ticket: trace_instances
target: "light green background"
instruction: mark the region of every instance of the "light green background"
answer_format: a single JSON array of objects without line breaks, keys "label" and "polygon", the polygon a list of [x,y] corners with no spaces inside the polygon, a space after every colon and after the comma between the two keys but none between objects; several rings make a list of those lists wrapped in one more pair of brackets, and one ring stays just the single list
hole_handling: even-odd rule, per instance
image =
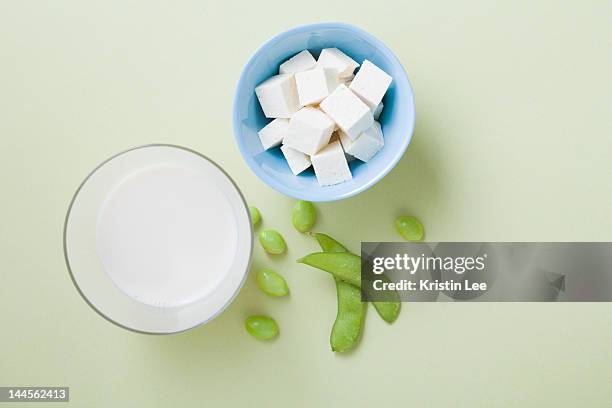
[{"label": "light green background", "polygon": [[[395,325],[386,326],[370,308],[361,347],[350,356],[336,356],[329,350],[328,336],[335,313],[334,285],[328,275],[295,264],[294,260],[317,246],[290,228],[291,200],[273,191],[256,178],[242,160],[234,142],[230,120],[233,92],[243,64],[261,43],[274,34],[302,23],[336,20],[357,24],[387,43],[407,67],[417,98],[417,126],[412,145],[395,170],[371,190],[346,201],[319,205],[320,217],[317,229],[330,233],[356,251],[360,240],[396,240],[392,220],[402,212],[419,216],[426,226],[428,240],[612,241],[612,80],[612,7],[610,1],[475,1],[379,2],[311,0],[305,2],[215,1],[0,1],[0,278],[0,385],[70,385],[72,405],[82,407],[255,406],[455,406],[478,407],[610,406],[612,402],[612,304],[407,304]],[[101,161],[122,149],[154,142],[174,143],[195,149],[217,160],[239,184],[247,199],[261,209],[265,225],[284,232],[290,251],[280,258],[267,258],[257,245],[254,267],[270,266],[285,274],[292,290],[289,300],[270,299],[257,290],[252,275],[232,307],[210,324],[180,335],[155,337],[131,333],[113,326],[89,309],[72,285],[63,261],[61,237],[65,212],[73,192],[89,171]],[[282,333],[276,341],[262,344],[244,334],[243,319],[252,312],[269,313],[278,320]]]}]

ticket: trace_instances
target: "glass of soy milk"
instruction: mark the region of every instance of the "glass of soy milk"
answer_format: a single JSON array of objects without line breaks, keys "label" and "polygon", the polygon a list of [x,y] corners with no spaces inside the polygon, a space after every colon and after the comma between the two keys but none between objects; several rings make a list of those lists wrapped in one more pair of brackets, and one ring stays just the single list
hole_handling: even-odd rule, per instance
[{"label": "glass of soy milk", "polygon": [[106,319],[125,328],[146,333],[173,333],[187,330],[212,319],[227,307],[241,288],[250,264],[252,249],[252,232],[247,206],[239,190],[228,175],[211,160],[193,150],[171,145],[149,145],[119,153],[98,166],[79,187],[71,203],[65,223],[64,248],[67,265],[76,287],[90,306]]}]

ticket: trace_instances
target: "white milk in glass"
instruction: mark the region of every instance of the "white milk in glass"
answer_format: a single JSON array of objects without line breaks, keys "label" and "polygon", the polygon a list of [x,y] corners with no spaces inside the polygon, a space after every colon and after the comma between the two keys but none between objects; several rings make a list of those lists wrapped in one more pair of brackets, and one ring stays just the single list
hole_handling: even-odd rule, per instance
[{"label": "white milk in glass", "polygon": [[110,193],[99,212],[97,227],[97,251],[106,272],[117,287],[134,299],[149,305],[168,308],[183,306],[194,302],[206,296],[221,282],[231,266],[237,250],[237,224],[231,205],[211,177],[192,169],[169,165],[158,165],[135,172],[124,179]]}]

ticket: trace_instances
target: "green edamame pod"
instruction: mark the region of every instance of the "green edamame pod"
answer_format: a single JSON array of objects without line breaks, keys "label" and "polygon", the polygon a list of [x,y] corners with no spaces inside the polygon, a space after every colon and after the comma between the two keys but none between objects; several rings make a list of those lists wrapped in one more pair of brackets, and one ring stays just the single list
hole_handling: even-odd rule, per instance
[{"label": "green edamame pod", "polygon": [[321,233],[313,233],[312,235],[314,236],[322,250],[325,252],[349,252],[344,246],[334,239],[328,235]]},{"label": "green edamame pod", "polygon": [[285,280],[281,275],[270,269],[265,268],[258,271],[256,277],[256,281],[259,288],[265,293],[271,296],[279,297],[287,295],[289,291],[288,286]]},{"label": "green edamame pod", "polygon": [[256,226],[261,220],[261,215],[259,211],[256,207],[252,206],[249,206],[249,210],[251,221],[253,226]]},{"label": "green edamame pod", "polygon": [[273,318],[266,316],[257,315],[253,315],[248,317],[245,322],[245,327],[248,333],[254,337],[260,340],[268,340],[273,338],[277,336],[279,332],[278,326],[276,322]]},{"label": "green edamame pod", "polygon": [[260,232],[259,237],[259,241],[261,245],[267,253],[276,255],[285,252],[286,248],[286,244],[284,239],[281,234],[274,230],[270,229],[267,229]]},{"label": "green edamame pod", "polygon": [[311,202],[300,200],[294,206],[292,212],[292,223],[296,230],[300,232],[305,232],[310,230],[314,225],[316,221],[316,211],[315,207]]},{"label": "green edamame pod", "polygon": [[395,221],[395,226],[396,230],[405,240],[410,241],[419,241],[423,239],[424,233],[424,228],[420,221],[416,217],[412,216],[399,216]]},{"label": "green edamame pod", "polygon": [[[352,285],[339,279],[334,277],[336,285],[337,299],[337,315],[330,336],[330,343],[332,351],[337,352],[346,352],[355,348],[359,342],[365,314],[367,303],[361,301],[361,293],[359,289]],[[326,252],[348,252],[344,246],[326,234],[318,233],[313,234],[317,240],[322,250]]]},{"label": "green edamame pod", "polygon": [[[381,302],[371,302],[382,319],[389,323],[393,323],[399,315],[401,310],[401,303],[397,292],[388,295],[393,296],[393,300]],[[335,251],[338,252],[347,251],[344,246],[327,235],[319,233],[315,233],[314,235],[323,250],[329,252]],[[384,274],[377,277],[386,282],[390,281]],[[369,284],[364,287],[373,287]]]},{"label": "green edamame pod", "polygon": [[385,291],[385,299],[390,299],[383,301],[373,301],[370,299],[375,299],[376,295],[372,293],[374,285],[372,283],[372,279],[380,280],[386,283],[390,282],[389,278],[384,274],[378,275],[368,275],[361,281],[363,282],[362,289],[365,295],[365,298],[369,299],[382,319],[388,323],[393,323],[399,315],[401,308],[401,304],[399,294],[395,291]]},{"label": "green edamame pod", "polygon": [[339,279],[360,288],[361,284],[361,258],[349,252],[322,252],[309,254],[296,262],[305,264],[327,272]]},{"label": "green edamame pod", "polygon": [[374,306],[376,310],[380,317],[388,323],[392,323],[396,320],[400,313],[401,307],[401,303],[399,299],[394,301],[376,302],[371,302]]},{"label": "green edamame pod", "polygon": [[346,352],[355,348],[360,340],[362,327],[367,306],[367,302],[361,302],[361,291],[354,286],[338,279],[334,277],[336,283],[337,299],[337,315],[330,336],[330,343],[332,351],[337,352]]}]

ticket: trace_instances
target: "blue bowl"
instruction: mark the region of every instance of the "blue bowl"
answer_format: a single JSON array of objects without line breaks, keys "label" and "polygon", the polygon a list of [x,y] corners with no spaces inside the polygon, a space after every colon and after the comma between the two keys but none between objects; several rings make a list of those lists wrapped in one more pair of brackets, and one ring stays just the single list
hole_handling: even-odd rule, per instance
[{"label": "blue bowl", "polygon": [[[402,64],[388,47],[368,33],[354,26],[341,23],[320,23],[296,27],[274,37],[261,46],[246,64],[237,86],[233,109],[233,124],[236,141],[245,160],[258,177],[275,190],[292,197],[315,202],[340,200],[358,194],[378,182],[399,162],[411,140],[415,122],[415,108],[412,89]],[[384,146],[367,164],[356,160],[349,163],[354,178],[350,181],[332,186],[319,187],[312,168],[297,176],[293,175],[279,148],[264,150],[256,133],[271,121],[265,117],[255,94],[255,87],[269,77],[277,74],[280,63],[306,48],[317,58],[321,49],[335,46],[361,64],[367,58],[391,76],[393,81],[383,100],[384,109],[380,119],[385,141]]]}]

